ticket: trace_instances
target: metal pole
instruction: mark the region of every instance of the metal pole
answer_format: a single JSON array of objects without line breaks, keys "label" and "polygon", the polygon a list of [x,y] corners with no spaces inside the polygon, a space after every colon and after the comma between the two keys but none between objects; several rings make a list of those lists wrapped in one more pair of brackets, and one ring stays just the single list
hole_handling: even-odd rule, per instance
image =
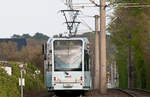
[{"label": "metal pole", "polygon": [[23,90],[22,79],[22,72],[23,70],[21,68],[21,97],[23,97]]},{"label": "metal pole", "polygon": [[98,26],[98,20],[99,16],[97,15],[95,15],[95,75],[94,82],[95,80],[94,85],[94,89],[99,89],[99,32],[98,29],[99,31]]},{"label": "metal pole", "polygon": [[111,87],[114,87],[114,64],[111,64]]},{"label": "metal pole", "polygon": [[106,28],[106,19],[105,6],[106,8],[105,0],[100,0],[100,29],[101,33],[99,34],[100,36],[100,41],[99,39],[100,43],[100,53],[99,51],[100,57],[100,63],[101,61],[100,68],[100,93],[102,94],[106,94],[107,93],[106,80],[106,30],[105,32]]}]

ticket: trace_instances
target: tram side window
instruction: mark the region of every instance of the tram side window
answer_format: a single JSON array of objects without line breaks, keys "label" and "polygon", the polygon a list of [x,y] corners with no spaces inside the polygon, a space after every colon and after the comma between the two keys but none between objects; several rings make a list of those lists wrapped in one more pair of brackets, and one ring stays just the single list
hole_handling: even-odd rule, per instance
[{"label": "tram side window", "polygon": [[87,50],[85,50],[84,53],[84,69],[85,71],[89,71],[89,55]]},{"label": "tram side window", "polygon": [[48,62],[47,67],[47,71],[52,71],[52,57],[51,52],[48,56]]}]

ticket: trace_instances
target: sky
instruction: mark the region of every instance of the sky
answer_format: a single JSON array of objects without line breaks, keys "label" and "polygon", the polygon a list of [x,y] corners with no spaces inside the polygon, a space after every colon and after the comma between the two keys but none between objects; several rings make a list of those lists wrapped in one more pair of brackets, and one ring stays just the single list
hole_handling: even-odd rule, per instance
[{"label": "sky", "polygon": [[[65,20],[63,16],[60,12],[60,10],[65,9],[66,9],[66,7],[63,2],[66,0],[0,0],[0,38],[9,38],[14,34],[20,34],[18,35],[27,34],[33,35],[37,32],[39,32],[47,35],[50,37],[57,34],[66,32],[66,28],[65,23],[64,25]],[[86,23],[81,23],[81,24],[79,28],[79,33],[87,32],[91,30],[86,26],[89,25],[93,30],[94,28],[94,18],[88,16],[92,16],[98,14],[99,14],[99,12],[98,8],[83,8],[82,7],[81,12],[79,17],[81,17],[77,19],[82,22],[84,21]],[[76,0],[77,2],[82,1],[89,3],[88,0]]]}]

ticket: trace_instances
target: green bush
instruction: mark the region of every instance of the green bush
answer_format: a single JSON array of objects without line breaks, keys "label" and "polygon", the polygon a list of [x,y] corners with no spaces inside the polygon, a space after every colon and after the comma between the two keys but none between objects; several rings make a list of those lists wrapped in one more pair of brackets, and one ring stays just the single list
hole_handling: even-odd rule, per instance
[{"label": "green bush", "polygon": [[[13,62],[12,62],[8,64],[10,65],[9,66],[13,67],[12,68],[12,76],[9,76],[4,69],[0,68],[0,97],[20,97],[20,89],[19,82],[20,74],[20,70],[19,65]],[[28,63],[26,70],[27,71],[26,74],[23,74],[24,79],[25,77],[25,82],[24,91],[26,92],[36,90],[38,89],[38,82],[36,78],[36,76],[34,79],[33,74],[36,68],[33,65],[29,64]],[[39,77],[39,87],[40,89],[44,88],[44,83],[43,85],[42,80],[41,78],[43,77]],[[42,76],[41,73],[40,76]]]},{"label": "green bush", "polygon": [[0,97],[19,97],[20,95],[19,90],[17,84],[16,78],[13,76],[9,76],[4,69],[0,68]]}]

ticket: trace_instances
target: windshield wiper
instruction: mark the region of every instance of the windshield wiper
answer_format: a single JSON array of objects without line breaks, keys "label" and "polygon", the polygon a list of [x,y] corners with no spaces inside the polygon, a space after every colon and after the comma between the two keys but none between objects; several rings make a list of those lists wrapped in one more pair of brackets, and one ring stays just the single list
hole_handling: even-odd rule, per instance
[{"label": "windshield wiper", "polygon": [[69,75],[69,73],[65,71],[64,73],[67,75]]}]

